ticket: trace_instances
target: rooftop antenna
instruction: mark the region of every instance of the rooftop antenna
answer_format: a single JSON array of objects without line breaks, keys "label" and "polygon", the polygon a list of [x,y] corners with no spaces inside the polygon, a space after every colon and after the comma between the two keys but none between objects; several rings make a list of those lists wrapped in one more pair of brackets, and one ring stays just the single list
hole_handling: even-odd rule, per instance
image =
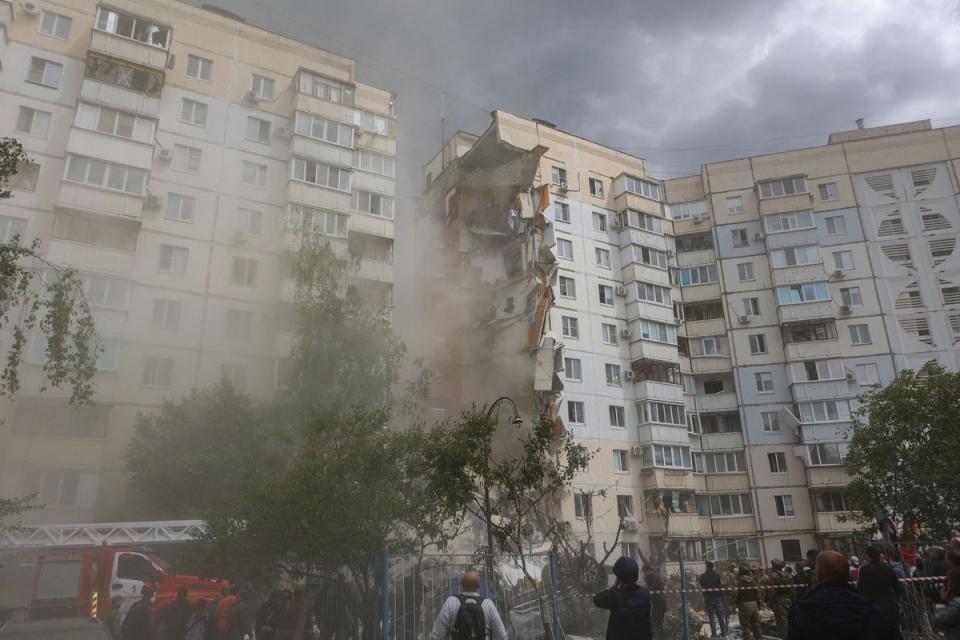
[{"label": "rooftop antenna", "polygon": [[864,120],[863,118],[859,118],[855,120],[856,124],[858,130],[862,130],[865,128],[864,125]]},{"label": "rooftop antenna", "polygon": [[446,127],[445,108],[445,92],[441,92],[441,117],[440,121],[441,127],[441,170],[445,169],[447,165],[447,160],[446,156],[447,152],[446,143],[446,135],[445,131]]}]

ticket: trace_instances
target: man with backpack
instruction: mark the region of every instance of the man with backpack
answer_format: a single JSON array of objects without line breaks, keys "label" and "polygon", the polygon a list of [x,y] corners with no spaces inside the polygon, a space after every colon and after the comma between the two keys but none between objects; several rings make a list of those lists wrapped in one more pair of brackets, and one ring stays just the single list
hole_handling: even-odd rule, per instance
[{"label": "man with backpack", "polygon": [[475,571],[469,570],[461,577],[461,593],[450,597],[445,601],[432,627],[431,640],[495,640],[507,640],[506,629],[493,601],[480,595],[480,575]]},{"label": "man with backpack", "polygon": [[613,572],[617,579],[614,586],[595,595],[593,601],[596,606],[610,611],[606,633],[606,640],[652,640],[651,613],[651,601],[649,592],[645,587],[638,585],[639,575],[639,568],[635,560],[625,556],[618,559],[613,566]]}]

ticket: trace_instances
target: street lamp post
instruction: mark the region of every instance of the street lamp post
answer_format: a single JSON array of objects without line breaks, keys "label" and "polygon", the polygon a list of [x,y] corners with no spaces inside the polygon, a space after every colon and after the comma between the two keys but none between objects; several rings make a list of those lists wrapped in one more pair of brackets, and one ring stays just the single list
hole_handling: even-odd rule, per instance
[{"label": "street lamp post", "polygon": [[[494,577],[493,564],[494,547],[493,542],[491,504],[489,474],[488,472],[483,479],[484,505],[484,513],[487,543],[487,560],[486,565],[488,589],[489,591]],[[513,417],[511,423],[515,426],[522,424],[516,404],[511,398],[504,396],[495,400],[490,406],[485,416],[485,421],[490,421],[493,417],[494,412],[499,405],[505,402],[509,404],[513,411]],[[486,444],[487,471],[489,471],[490,460],[492,453],[492,433]]]}]

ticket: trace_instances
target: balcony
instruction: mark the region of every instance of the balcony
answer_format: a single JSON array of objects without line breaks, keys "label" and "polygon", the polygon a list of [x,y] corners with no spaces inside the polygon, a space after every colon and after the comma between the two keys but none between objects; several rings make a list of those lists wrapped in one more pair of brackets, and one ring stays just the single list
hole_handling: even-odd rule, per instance
[{"label": "balcony", "polygon": [[153,162],[154,146],[150,144],[146,144],[77,127],[73,127],[70,131],[66,148],[68,153],[87,156],[92,154],[96,157],[106,159],[121,159],[123,164],[150,171]]},{"label": "balcony", "polygon": [[662,251],[667,252],[670,248],[667,241],[666,236],[657,234],[644,230],[631,227],[624,227],[619,233],[619,243],[621,247],[625,247],[630,244],[642,245]]},{"label": "balcony", "polygon": [[656,400],[678,404],[682,404],[684,400],[683,392],[680,386],[667,383],[659,382],[648,380],[634,381],[634,393],[637,401],[650,400]]},{"label": "balcony", "polygon": [[127,275],[133,273],[134,267],[134,254],[130,252],[99,247],[67,241],[52,239],[47,242],[47,259],[54,263],[75,267],[83,271],[110,272]]},{"label": "balcony", "polygon": [[126,111],[130,111],[154,118],[158,117],[160,106],[160,97],[149,97],[145,94],[114,85],[101,82],[85,77],[81,84],[80,95],[84,99],[120,109]]},{"label": "balcony", "polygon": [[712,526],[714,534],[754,534],[756,531],[756,523],[752,514],[747,516],[719,517],[711,519]]},{"label": "balcony", "polygon": [[834,303],[830,300],[784,305],[780,305],[778,308],[779,319],[781,324],[793,323],[835,318],[836,314]]},{"label": "balcony", "polygon": [[678,470],[655,468],[647,468],[640,471],[641,482],[644,488],[694,489],[695,483],[692,470]]},{"label": "balcony", "polygon": [[774,249],[813,244],[818,244],[817,231],[815,227],[808,229],[802,229],[783,232],[771,233],[766,234],[765,239],[768,252]]},{"label": "balcony", "polygon": [[720,299],[721,295],[721,289],[719,283],[712,283],[710,284],[696,285],[686,286],[682,288],[682,298],[685,303],[707,301]]},{"label": "balcony", "polygon": [[347,212],[351,211],[351,194],[332,189],[290,179],[287,184],[286,195],[288,202],[305,204],[316,208]]},{"label": "balcony", "polygon": [[[641,281],[668,287],[672,287],[670,280],[669,272],[665,270],[659,269],[640,263],[628,263],[622,269],[622,278],[623,282],[628,283],[635,281]],[[623,251],[625,256],[629,255],[629,248]]]},{"label": "balcony", "polygon": [[832,466],[816,467],[808,466],[807,471],[808,485],[811,487],[843,487],[850,483],[850,477],[846,470],[846,466]]},{"label": "balcony", "polygon": [[851,391],[851,382],[845,379],[840,380],[830,380],[806,382],[793,382],[791,388],[794,398],[797,402],[805,401],[844,398],[850,398],[857,394],[856,387]]},{"label": "balcony", "polygon": [[[288,227],[284,227],[282,231],[282,236],[283,250],[292,253],[298,253],[304,243],[304,232],[298,229]],[[312,234],[312,238],[320,245],[329,243],[332,248],[339,252],[346,252],[348,239],[318,234]],[[308,232],[308,239],[311,234]]]},{"label": "balcony", "polygon": [[739,410],[739,403],[735,392],[725,392],[710,394],[701,394],[696,396],[696,404],[699,411],[704,412],[731,412]]},{"label": "balcony", "polygon": [[816,341],[789,343],[784,346],[785,355],[788,361],[814,359],[828,357],[839,357],[841,353],[840,343],[836,340],[826,340],[822,341]]},{"label": "balcony", "polygon": [[651,535],[690,536],[697,536],[709,531],[709,523],[695,513],[671,513],[668,520],[658,515],[647,515],[646,526],[647,533]]},{"label": "balcony", "polygon": [[674,235],[684,235],[693,233],[709,231],[712,227],[712,217],[708,215],[704,218],[698,219],[690,218],[674,221]]},{"label": "balcony", "polygon": [[686,332],[686,336],[691,338],[698,337],[722,335],[726,334],[727,329],[725,320],[722,318],[714,318],[716,319],[706,320],[686,321],[684,325]]},{"label": "balcony", "polygon": [[[641,317],[648,320],[653,320],[662,323],[673,325],[676,323],[672,307],[640,301],[632,300],[626,304],[626,313],[627,319],[632,321]],[[631,294],[636,292],[632,286],[627,289]]]},{"label": "balcony", "polygon": [[759,204],[760,215],[764,215],[812,209],[813,203],[813,199],[812,194],[807,193],[793,195],[760,199]]},{"label": "balcony", "polygon": [[344,147],[301,135],[293,135],[290,144],[292,155],[314,159],[323,163],[348,168],[352,166],[353,158],[353,149]]},{"label": "balcony", "polygon": [[704,451],[708,450],[713,451],[740,450],[744,449],[744,440],[742,432],[733,432],[729,433],[701,434],[701,446]]},{"label": "balcony", "polygon": [[657,201],[646,198],[624,190],[623,192],[614,196],[615,210],[622,211],[628,208],[662,217],[663,215],[661,204]]},{"label": "balcony", "polygon": [[394,238],[394,220],[375,215],[358,212],[352,212],[350,216],[348,226],[350,231],[388,238]]},{"label": "balcony", "polygon": [[715,263],[716,259],[716,253],[712,248],[706,250],[677,253],[677,265],[681,267],[696,266],[711,263]]},{"label": "balcony", "polygon": [[690,358],[690,366],[692,374],[703,374],[732,371],[732,361],[728,355],[722,355],[720,356],[699,356]]},{"label": "balcony", "polygon": [[854,514],[851,512],[824,512],[815,514],[816,526],[818,532],[852,532],[858,528],[858,522],[852,519],[843,522],[843,517],[849,518]]},{"label": "balcony", "polygon": [[822,263],[821,264],[811,265],[777,268],[772,270],[772,280],[774,286],[805,283],[813,281],[823,281],[826,277]]},{"label": "balcony", "polygon": [[[662,343],[645,340],[636,340],[630,343],[630,356],[631,360],[649,359],[663,362],[676,363],[679,361],[678,351],[676,345]],[[634,336],[639,336],[639,322],[635,321],[630,323]]]},{"label": "balcony", "polygon": [[386,195],[391,197],[395,195],[395,183],[393,179],[385,176],[379,175],[364,171],[359,171],[355,170],[353,173],[353,186],[358,189]]},{"label": "balcony", "polygon": [[[351,125],[354,125],[354,108],[349,106],[324,100],[318,97],[305,94],[295,91],[290,115],[292,118],[296,110],[317,115],[327,119]],[[293,88],[297,89],[296,81]]]},{"label": "balcony", "polygon": [[168,60],[168,50],[146,44],[133,39],[94,29],[91,37],[90,50],[106,54],[115,58],[132,62],[161,71],[166,69]]},{"label": "balcony", "polygon": [[372,280],[385,283],[392,283],[394,280],[394,269],[393,264],[377,260],[367,258],[363,258],[360,262],[359,270],[357,276],[368,280]]},{"label": "balcony", "polygon": [[358,130],[356,136],[355,142],[357,147],[396,157],[397,151],[397,140],[388,136],[383,134],[376,134],[368,131]]},{"label": "balcony", "polygon": [[60,182],[60,188],[56,206],[60,209],[71,210],[80,210],[129,219],[139,220],[142,216],[145,197],[64,181]]}]

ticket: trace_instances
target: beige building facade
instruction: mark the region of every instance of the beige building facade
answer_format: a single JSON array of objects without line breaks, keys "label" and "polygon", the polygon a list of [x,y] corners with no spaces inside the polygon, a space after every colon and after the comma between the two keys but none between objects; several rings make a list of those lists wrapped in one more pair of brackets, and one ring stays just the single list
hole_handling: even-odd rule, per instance
[{"label": "beige building facade", "polygon": [[81,522],[122,520],[129,495],[122,458],[136,415],[223,379],[260,398],[272,395],[280,364],[292,345],[294,286],[292,267],[301,234],[316,234],[343,248],[349,243],[362,255],[355,281],[359,295],[392,303],[397,121],[395,95],[357,81],[354,60],[259,29],[226,12],[201,9],[171,0],[125,0],[103,5],[91,0],[0,2],[0,133],[20,139],[31,161],[16,178],[13,199],[0,203],[0,230],[5,240],[18,233],[27,240],[38,238],[49,261],[79,269],[105,347],[98,363],[95,407],[68,411],[61,392],[38,393],[45,344],[32,338],[23,393],[4,407],[5,430],[0,431],[0,495],[38,495],[47,508],[30,516],[36,522]]},{"label": "beige building facade", "polygon": [[898,371],[935,360],[952,371],[960,368],[960,260],[957,256],[960,128],[931,129],[929,121],[835,133],[824,146],[704,165],[700,175],[661,181],[647,175],[644,161],[564,132],[549,124],[498,111],[481,137],[458,133],[424,169],[426,187],[420,219],[421,236],[430,247],[419,267],[422,303],[432,342],[420,346],[440,375],[434,401],[439,415],[503,395],[512,396],[526,417],[542,411],[596,455],[558,509],[599,557],[617,543],[616,553],[652,556],[672,565],[681,549],[688,560],[799,561],[808,548],[848,547],[853,524],[847,521],[845,454],[857,397],[871,385],[889,383]]}]

